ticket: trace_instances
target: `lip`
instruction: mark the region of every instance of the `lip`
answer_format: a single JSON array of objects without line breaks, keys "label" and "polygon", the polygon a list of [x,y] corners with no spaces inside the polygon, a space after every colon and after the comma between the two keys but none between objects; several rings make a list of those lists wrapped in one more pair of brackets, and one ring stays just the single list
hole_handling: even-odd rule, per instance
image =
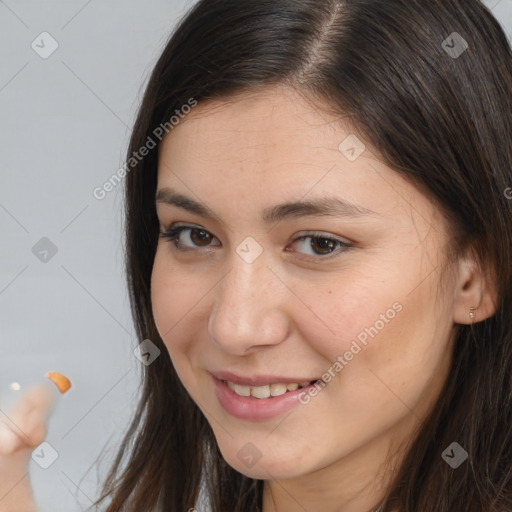
[{"label": "lip", "polygon": [[288,392],[282,395],[265,399],[260,399],[252,397],[242,397],[229,388],[224,379],[220,380],[212,375],[212,379],[218,400],[222,407],[231,415],[237,418],[252,421],[256,421],[265,420],[274,417],[287,411],[299,404],[299,395],[304,392],[308,393],[309,389],[315,385],[313,384],[303,388]]},{"label": "lip", "polygon": [[252,387],[278,383],[282,383],[286,384],[295,383],[299,384],[306,381],[311,382],[311,381],[322,380],[318,377],[310,377],[312,378],[304,377],[289,377],[265,375],[259,375],[248,377],[241,377],[229,371],[219,371],[217,372],[210,372],[213,377],[220,380],[229,381],[239,385],[252,386]]}]

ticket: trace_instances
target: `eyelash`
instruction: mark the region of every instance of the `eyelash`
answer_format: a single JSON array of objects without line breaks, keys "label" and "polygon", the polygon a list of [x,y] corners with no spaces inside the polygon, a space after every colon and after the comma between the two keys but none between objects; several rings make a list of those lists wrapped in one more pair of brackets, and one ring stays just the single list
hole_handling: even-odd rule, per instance
[{"label": "eyelash", "polygon": [[[339,253],[345,252],[353,247],[353,245],[334,238],[323,235],[316,232],[308,232],[294,239],[293,243],[309,238],[319,240],[327,240],[336,244],[338,244],[339,248],[326,255],[309,256],[314,259],[327,260],[339,256]],[[167,230],[159,233],[161,237],[172,243],[172,249],[182,252],[194,251],[194,248],[184,247],[179,241],[179,236],[183,230],[196,231],[201,231],[211,235],[209,232],[199,227],[187,226],[180,226],[172,227]],[[203,246],[207,248],[213,246]]]}]

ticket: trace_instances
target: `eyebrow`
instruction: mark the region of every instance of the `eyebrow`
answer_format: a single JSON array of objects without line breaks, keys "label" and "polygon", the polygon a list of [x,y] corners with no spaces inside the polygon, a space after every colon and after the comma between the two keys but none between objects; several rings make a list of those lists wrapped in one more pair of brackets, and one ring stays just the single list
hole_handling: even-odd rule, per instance
[{"label": "eyebrow", "polygon": [[[279,204],[265,209],[262,214],[262,219],[264,223],[269,224],[275,223],[285,219],[295,219],[310,216],[358,217],[368,215],[379,215],[377,212],[336,197],[325,197],[306,201],[296,201]],[[178,207],[195,214],[220,221],[219,217],[207,206],[169,188],[165,187],[158,190],[156,196],[156,203],[170,205]]]}]

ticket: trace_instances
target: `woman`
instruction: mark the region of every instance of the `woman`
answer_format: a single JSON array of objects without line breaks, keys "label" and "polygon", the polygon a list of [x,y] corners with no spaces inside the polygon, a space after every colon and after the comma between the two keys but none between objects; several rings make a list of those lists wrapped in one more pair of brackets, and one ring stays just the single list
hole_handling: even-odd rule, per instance
[{"label": "woman", "polygon": [[126,264],[134,320],[147,357],[143,396],[97,503],[107,511],[289,512],[294,510],[356,512],[500,512],[512,509],[512,378],[512,231],[512,54],[505,35],[489,10],[476,0],[202,0],[193,7],[170,38],[149,80],[128,149],[126,183]]}]

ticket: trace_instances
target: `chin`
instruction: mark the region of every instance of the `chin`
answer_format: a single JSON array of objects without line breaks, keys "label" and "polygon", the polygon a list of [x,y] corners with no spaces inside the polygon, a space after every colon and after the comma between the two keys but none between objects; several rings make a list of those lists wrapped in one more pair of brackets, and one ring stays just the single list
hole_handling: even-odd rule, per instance
[{"label": "chin", "polygon": [[260,462],[251,468],[241,464],[237,461],[236,465],[228,462],[235,470],[252,479],[267,480],[284,480],[294,478],[299,476],[303,473],[296,470],[288,469],[279,465],[267,465]]},{"label": "chin", "polygon": [[251,465],[244,463],[244,461],[239,459],[237,452],[230,452],[228,457],[223,456],[227,463],[237,471],[242,474],[250,478],[265,480],[284,480],[297,477],[307,473],[308,469],[301,460],[291,459],[274,452],[274,453],[266,458],[263,454],[257,462]]}]

